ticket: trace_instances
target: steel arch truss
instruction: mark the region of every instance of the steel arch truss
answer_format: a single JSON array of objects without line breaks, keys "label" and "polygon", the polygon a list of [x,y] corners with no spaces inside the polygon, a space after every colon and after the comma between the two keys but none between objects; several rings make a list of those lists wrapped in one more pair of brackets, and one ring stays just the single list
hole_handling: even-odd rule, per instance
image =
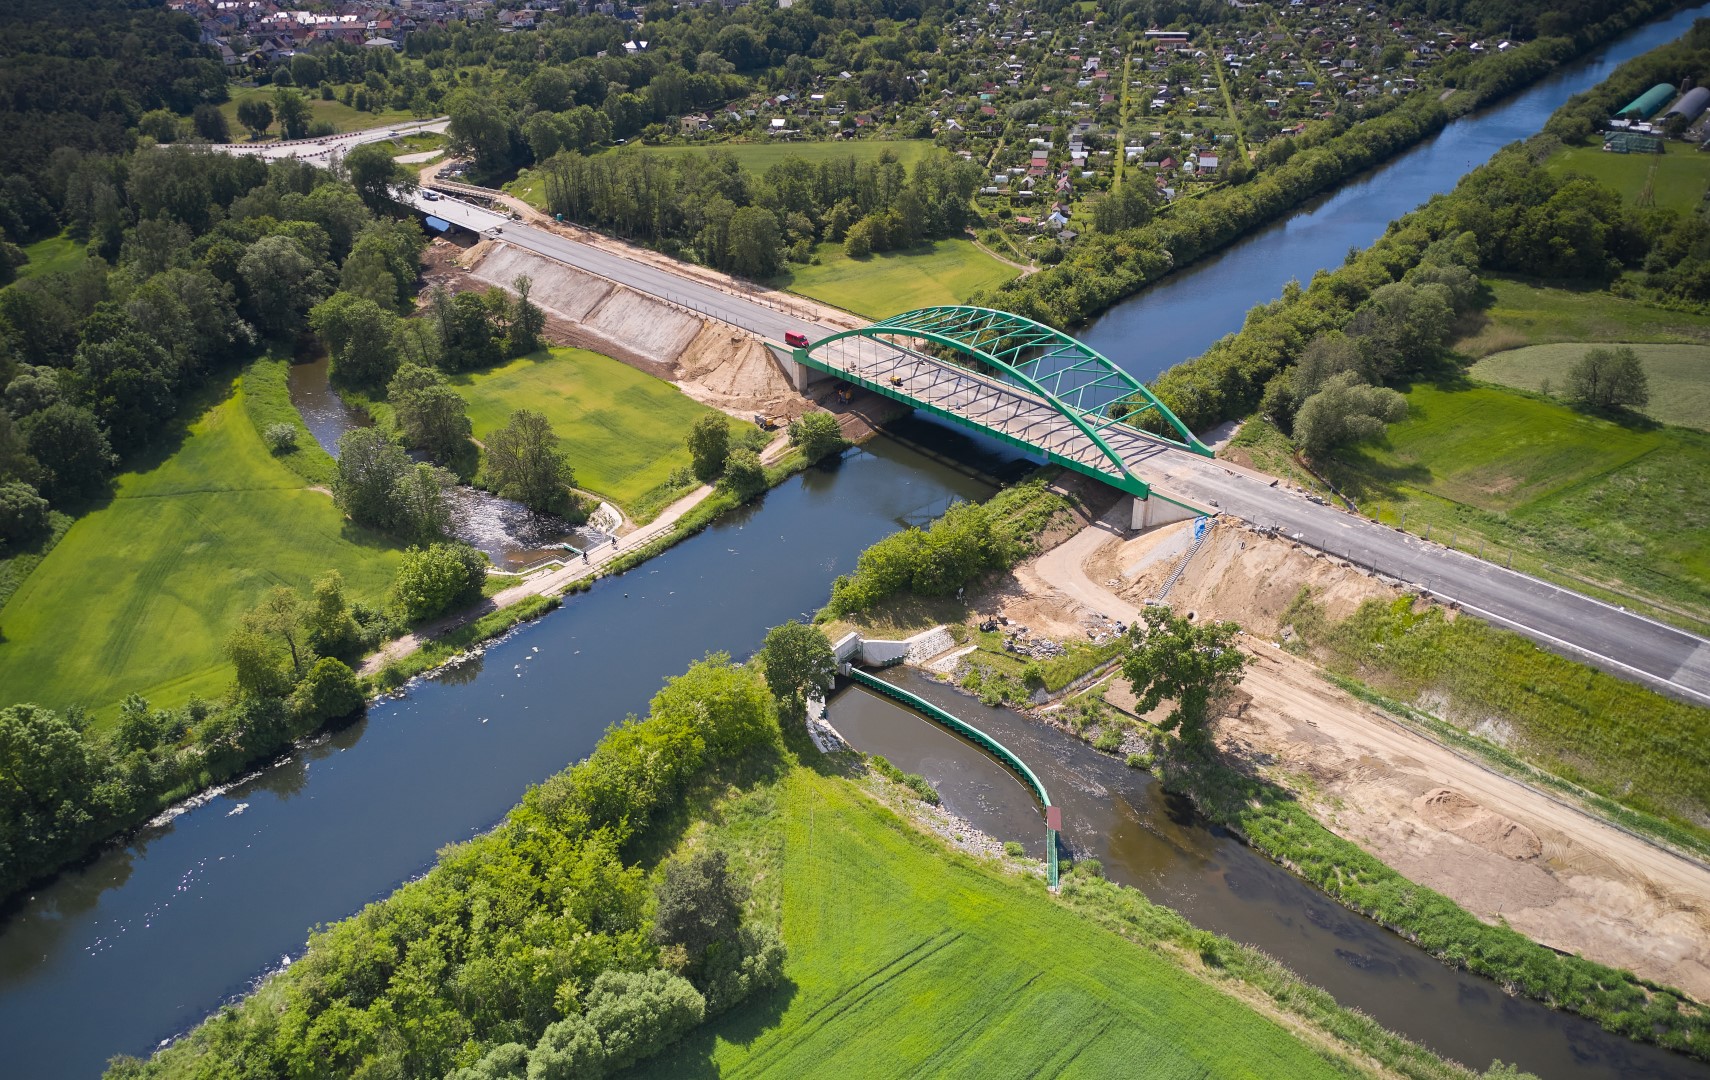
[{"label": "steel arch truss", "polygon": [[1094,350],[1058,330],[1014,314],[971,306],[940,306],[909,311],[860,329],[834,334],[795,352],[797,362],[856,382],[1049,457],[1144,498],[1150,489],[1128,466],[1135,443],[1165,444],[1206,456],[1212,453],[1141,383]]}]

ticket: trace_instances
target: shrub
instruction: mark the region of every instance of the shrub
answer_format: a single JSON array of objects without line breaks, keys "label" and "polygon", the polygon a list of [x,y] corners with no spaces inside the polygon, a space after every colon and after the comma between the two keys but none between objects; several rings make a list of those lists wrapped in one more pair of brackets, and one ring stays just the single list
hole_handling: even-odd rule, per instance
[{"label": "shrub", "polygon": [[1019,842],[1011,840],[1004,843],[1004,851],[1006,856],[1014,858],[1021,858],[1025,856],[1025,847]]},{"label": "shrub", "polygon": [[413,547],[407,550],[394,582],[394,596],[401,612],[408,621],[415,622],[440,615],[479,597],[485,576],[486,559],[467,543],[436,543],[425,548]]},{"label": "shrub", "polygon": [[21,482],[0,483],[0,541],[14,542],[32,539],[46,531],[49,519],[49,502],[38,495],[34,486]]},{"label": "shrub", "polygon": [[880,755],[873,755],[868,760],[874,771],[889,780],[907,788],[924,801],[933,805],[937,805],[941,802],[938,793],[924,777],[918,774],[905,773]]},{"label": "shrub", "polygon": [[745,500],[764,490],[766,486],[765,470],[758,455],[750,449],[732,449],[726,456],[721,484],[741,499]]},{"label": "shrub", "polygon": [[267,426],[262,433],[263,440],[271,453],[277,456],[296,451],[298,444],[298,432],[295,426],[285,423],[275,423]]},{"label": "shrub", "polygon": [[353,670],[340,660],[323,656],[302,678],[292,695],[292,710],[300,719],[315,724],[355,714],[364,707],[364,697]]},{"label": "shrub", "polygon": [[799,448],[808,462],[816,462],[833,453],[840,451],[848,445],[835,416],[828,412],[809,412],[790,424],[788,431],[791,443]]}]

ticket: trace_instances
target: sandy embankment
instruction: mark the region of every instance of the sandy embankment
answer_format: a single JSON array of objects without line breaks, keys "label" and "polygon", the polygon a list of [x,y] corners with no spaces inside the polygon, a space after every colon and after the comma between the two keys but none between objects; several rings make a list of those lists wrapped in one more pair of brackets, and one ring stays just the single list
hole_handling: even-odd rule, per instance
[{"label": "sandy embankment", "polygon": [[[1367,598],[1395,598],[1400,591],[1341,561],[1231,525],[1219,524],[1169,595],[1172,608],[1204,618],[1236,620],[1246,628],[1253,663],[1228,713],[1217,724],[1224,750],[1302,796],[1321,821],[1420,884],[1440,891],[1486,922],[1503,921],[1547,946],[1611,964],[1710,1001],[1710,869],[1623,832],[1577,809],[1447,750],[1325,682],[1313,666],[1271,645],[1285,610],[1303,585],[1311,585],[1333,618],[1343,617]],[[1031,627],[1074,633],[1097,611],[1125,622],[1162,585],[1191,543],[1191,524],[1184,523],[1129,537],[1107,519],[1018,569],[1010,589],[992,604]]]}]

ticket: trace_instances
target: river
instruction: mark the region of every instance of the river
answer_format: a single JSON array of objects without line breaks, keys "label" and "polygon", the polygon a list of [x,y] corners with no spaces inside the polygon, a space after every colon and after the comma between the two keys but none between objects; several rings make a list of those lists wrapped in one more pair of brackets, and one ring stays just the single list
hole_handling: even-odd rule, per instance
[{"label": "river", "polygon": [[[833,576],[851,568],[859,549],[903,524],[917,524],[959,497],[981,497],[989,487],[882,438],[827,469],[809,471],[647,565],[571,599],[561,612],[519,629],[475,662],[372,709],[363,721],[323,738],[14,904],[0,925],[0,1038],[8,1077],[92,1077],[114,1053],[142,1054],[191,1025],[300,951],[309,925],[341,918],[431,866],[436,848],[489,828],[530,784],[586,754],[609,723],[643,707],[661,681],[710,649],[747,655],[770,626],[819,606]],[[1170,874],[1157,897],[1242,940],[1261,941],[1309,979],[1335,981],[1338,946],[1395,966],[1382,994],[1416,982],[1393,1025],[1478,1065],[1518,1049],[1487,1051],[1492,1039],[1524,1044],[1550,1075],[1614,1076],[1598,1059],[1624,1050],[1635,1064],[1658,1059],[1653,1051],[1595,1040],[1581,1024],[1504,996],[1478,979],[1467,992],[1434,961],[1334,908],[1312,891],[1141,789],[1128,802],[1131,825],[1099,836],[1114,821],[1109,811],[1071,819],[1071,842],[1098,849],[1149,828],[1194,838],[1170,858],[1201,867],[1201,884]],[[1693,11],[1648,26],[1503,105],[1460,121],[1418,150],[1110,312],[1088,332],[1090,341],[1147,378],[1238,326],[1246,308],[1278,295],[1283,281],[1329,265],[1506,142],[1535,130],[1555,104],[1601,79],[1613,65],[1685,31]],[[1504,1024],[1478,1036],[1445,999],[1465,993]],[[987,449],[921,423],[918,436],[955,455],[985,457]],[[1353,1003],[1377,1011],[1371,988],[1339,982]],[[1079,755],[1078,745],[1060,737],[1042,746],[1051,755]],[[1251,901],[1197,901],[1229,888]],[[1141,859],[1163,860],[1170,849],[1157,846]]]},{"label": "river", "polygon": [[[1155,778],[1058,731],[1007,710],[990,707],[920,674],[899,669],[884,676],[987,732],[1027,763],[1063,812],[1062,839],[1077,856],[1098,858],[1106,876],[1180,912],[1196,925],[1255,946],[1347,1005],[1356,1006],[1385,1026],[1471,1067],[1485,1068],[1498,1058],[1547,1078],[1576,1077],[1591,1080],[1647,1080],[1651,1078],[1710,1078],[1710,1068],[1668,1051],[1628,1042],[1582,1019],[1504,994],[1491,980],[1448,968],[1406,941],[1336,903],[1200,817],[1187,800],[1166,794]],[[1043,823],[1032,794],[1013,774],[980,749],[910,711],[861,687],[850,687],[830,702],[828,719],[845,739],[931,781],[948,809],[999,840],[1019,840],[1035,858],[1043,857]]]},{"label": "river", "polygon": [[1500,103],[1452,122],[1438,135],[1286,217],[1110,309],[1081,332],[1079,338],[1140,379],[1150,381],[1171,366],[1202,353],[1215,339],[1239,330],[1250,307],[1278,298],[1290,278],[1307,284],[1317,271],[1341,266],[1350,248],[1366,248],[1382,235],[1390,222],[1438,194],[1450,191],[1465,173],[1488,160],[1501,147],[1539,132],[1552,112],[1570,97],[1603,81],[1619,64],[1682,35],[1695,19],[1710,14],[1710,4],[1689,8],[1645,26]]}]

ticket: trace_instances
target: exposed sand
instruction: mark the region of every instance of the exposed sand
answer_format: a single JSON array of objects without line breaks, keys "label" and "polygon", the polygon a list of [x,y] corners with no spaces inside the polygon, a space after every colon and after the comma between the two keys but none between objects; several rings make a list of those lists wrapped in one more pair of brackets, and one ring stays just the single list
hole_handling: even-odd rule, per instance
[{"label": "exposed sand", "polygon": [[[1173,609],[1203,618],[1236,620],[1246,628],[1253,662],[1217,733],[1221,746],[1243,766],[1263,772],[1301,796],[1325,825],[1366,849],[1412,880],[1443,893],[1484,921],[1503,921],[1547,946],[1620,967],[1710,1001],[1710,870],[1613,827],[1572,806],[1457,755],[1325,682],[1313,666],[1271,645],[1287,608],[1302,586],[1310,584],[1333,618],[1344,616],[1365,599],[1401,596],[1400,589],[1342,561],[1220,522],[1185,569],[1168,598]],[[987,602],[1037,630],[1066,636],[1082,629],[1095,611],[1126,622],[1156,593],[1191,545],[1191,522],[1163,527],[1135,537],[1119,531],[1120,505],[1104,520],[1024,565]],[[1107,699],[1132,709],[1132,697],[1113,684]]]}]

